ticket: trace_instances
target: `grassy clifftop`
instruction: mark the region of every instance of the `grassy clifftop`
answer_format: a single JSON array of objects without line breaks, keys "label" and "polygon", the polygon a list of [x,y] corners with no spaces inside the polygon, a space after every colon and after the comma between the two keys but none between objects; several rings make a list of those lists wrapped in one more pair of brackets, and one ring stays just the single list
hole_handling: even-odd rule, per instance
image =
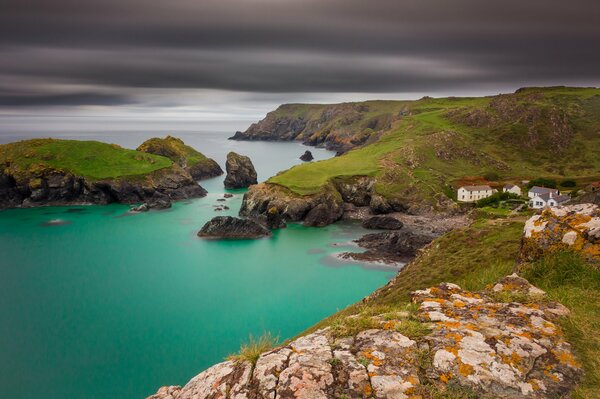
[{"label": "grassy clifftop", "polygon": [[[319,193],[334,178],[357,176],[373,176],[376,180],[375,191],[387,198],[426,200],[441,194],[451,196],[454,188],[464,180],[477,180],[487,174],[497,175],[500,182],[516,181],[543,176],[557,179],[578,178],[583,181],[600,176],[600,95],[600,88],[524,88],[513,94],[476,98],[425,98],[415,101],[372,101],[331,106],[298,104],[283,106],[268,117],[273,121],[283,118],[291,127],[290,120],[301,120],[304,129],[295,139],[302,138],[310,126],[312,135],[340,135],[345,132],[344,140],[363,144],[343,155],[329,160],[299,165],[272,178],[268,182],[286,187],[296,194],[303,195]],[[321,131],[314,126],[323,126]]]},{"label": "grassy clifftop", "polygon": [[125,149],[117,145],[93,141],[58,140],[54,139],[36,139],[0,145],[0,164],[17,173],[26,173],[44,169],[48,167],[88,178],[93,180],[110,179],[129,176],[145,175],[154,171],[172,166],[173,162],[167,158],[138,151]]}]

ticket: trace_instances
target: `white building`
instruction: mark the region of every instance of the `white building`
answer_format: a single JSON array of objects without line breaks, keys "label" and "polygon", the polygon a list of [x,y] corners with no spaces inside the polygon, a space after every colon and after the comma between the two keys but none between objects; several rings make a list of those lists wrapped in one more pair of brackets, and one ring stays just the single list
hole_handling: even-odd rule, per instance
[{"label": "white building", "polygon": [[464,186],[459,188],[457,197],[458,201],[463,202],[474,202],[479,200],[490,196],[497,191],[486,185],[480,186]]},{"label": "white building", "polygon": [[508,184],[503,187],[503,192],[505,192],[515,194],[520,196],[521,194],[522,196],[522,192],[519,186],[514,185],[510,184]]},{"label": "white building", "polygon": [[549,188],[536,186],[533,186],[528,192],[528,196],[531,200],[532,199],[537,196],[541,195],[548,194],[550,198],[560,195],[560,192],[556,189]]},{"label": "white building", "polygon": [[552,195],[549,193],[543,193],[535,196],[529,200],[529,207],[535,209],[539,209],[547,207],[551,208],[563,205],[571,199],[569,195]]}]

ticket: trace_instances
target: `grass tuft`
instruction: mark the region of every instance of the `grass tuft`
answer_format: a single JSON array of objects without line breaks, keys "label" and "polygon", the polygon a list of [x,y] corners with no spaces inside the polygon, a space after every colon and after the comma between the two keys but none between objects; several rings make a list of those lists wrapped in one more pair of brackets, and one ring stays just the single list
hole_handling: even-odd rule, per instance
[{"label": "grass tuft", "polygon": [[261,354],[274,348],[279,343],[279,336],[274,336],[269,332],[264,332],[261,336],[257,338],[252,335],[250,335],[247,343],[242,344],[238,353],[233,355],[228,356],[228,360],[232,360],[238,362],[249,362],[254,365],[255,365]]}]

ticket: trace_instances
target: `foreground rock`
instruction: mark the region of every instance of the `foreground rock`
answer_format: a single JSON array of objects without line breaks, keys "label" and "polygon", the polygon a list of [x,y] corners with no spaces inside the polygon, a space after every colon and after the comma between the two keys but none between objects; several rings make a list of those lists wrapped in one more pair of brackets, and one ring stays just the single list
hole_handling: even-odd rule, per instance
[{"label": "foreground rock", "polygon": [[394,230],[402,229],[403,223],[399,220],[392,216],[375,216],[365,219],[362,223],[362,227],[368,229]]},{"label": "foreground rock", "polygon": [[250,239],[267,237],[271,235],[270,230],[255,221],[228,216],[218,216],[220,217],[215,217],[205,224],[198,233],[198,236],[203,238],[224,239]]},{"label": "foreground rock", "polygon": [[172,204],[170,200],[166,197],[154,197],[147,200],[149,201],[138,206],[131,208],[131,212],[146,212],[150,210],[150,209],[154,209],[158,210],[171,208]]},{"label": "foreground rock", "polygon": [[[214,398],[259,399],[267,398],[294,399],[360,398],[391,399],[430,398],[437,392],[443,392],[448,385],[457,386],[469,397],[492,397],[504,399],[546,399],[568,396],[582,375],[581,367],[556,320],[569,312],[559,304],[545,300],[533,303],[533,298],[543,298],[543,292],[514,274],[501,280],[487,292],[468,292],[453,284],[444,284],[413,293],[412,299],[418,308],[415,314],[397,312],[371,317],[371,328],[345,336],[338,331],[326,328],[294,340],[287,345],[262,354],[256,363],[227,361],[213,366],[195,377],[182,388],[174,386],[164,387],[148,399],[203,399]],[[497,302],[494,298],[502,292],[532,296],[529,304]],[[420,325],[425,334],[408,337],[400,333],[407,323]]]},{"label": "foreground rock", "polygon": [[230,189],[235,189],[246,188],[253,184],[257,184],[257,173],[249,157],[237,154],[234,151],[227,154],[226,167],[227,175],[224,182],[225,188]]},{"label": "foreground rock", "polygon": [[193,148],[186,145],[181,139],[170,136],[163,138],[153,138],[146,141],[139,146],[136,150],[167,157],[187,171],[194,179],[198,180],[210,178],[222,175],[223,171],[216,161],[207,157]]},{"label": "foreground rock", "polygon": [[368,250],[361,253],[346,253],[339,255],[345,259],[351,259],[363,262],[376,262],[390,264],[404,263],[414,258],[417,254],[418,250],[430,243],[436,236],[429,234],[419,233],[407,230],[377,233],[368,234],[355,241],[360,247]]},{"label": "foreground rock", "polygon": [[537,259],[546,253],[564,249],[575,251],[590,261],[600,262],[600,206],[593,204],[580,204],[545,210],[529,219],[526,223],[519,257],[521,261],[529,261]]},{"label": "foreground rock", "polygon": [[306,150],[304,154],[299,157],[299,159],[305,162],[312,161],[314,158],[311,152],[312,151]]}]

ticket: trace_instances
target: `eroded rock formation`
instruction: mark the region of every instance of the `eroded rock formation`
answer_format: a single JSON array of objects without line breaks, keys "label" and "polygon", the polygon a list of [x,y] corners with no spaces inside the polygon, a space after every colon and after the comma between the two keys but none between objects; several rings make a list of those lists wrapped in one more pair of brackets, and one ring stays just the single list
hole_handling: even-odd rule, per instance
[{"label": "eroded rock formation", "polygon": [[308,162],[313,160],[314,158],[311,152],[312,151],[306,150],[304,154],[299,157],[299,159],[305,162]]},{"label": "eroded rock formation", "polygon": [[198,236],[203,238],[220,239],[249,239],[266,237],[271,235],[270,230],[258,223],[252,220],[244,219],[228,216],[219,216],[213,218],[204,225],[198,233]]},{"label": "eroded rock formation", "polygon": [[235,189],[246,188],[253,184],[257,184],[257,173],[249,157],[237,154],[234,151],[227,154],[226,167],[227,174],[224,183],[226,189]]}]

